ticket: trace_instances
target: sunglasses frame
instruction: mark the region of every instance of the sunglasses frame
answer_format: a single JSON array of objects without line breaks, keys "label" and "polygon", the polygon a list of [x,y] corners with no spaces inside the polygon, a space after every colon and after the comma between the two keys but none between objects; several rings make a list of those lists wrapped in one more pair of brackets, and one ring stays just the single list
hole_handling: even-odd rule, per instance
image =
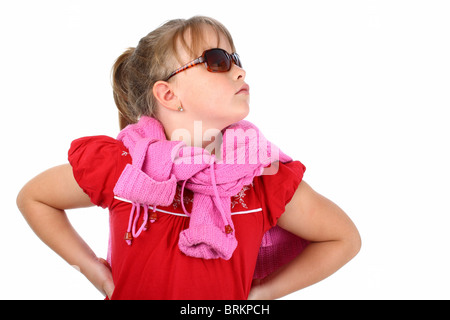
[{"label": "sunglasses frame", "polygon": [[[229,54],[226,50],[218,48],[212,48],[214,49],[209,49],[204,51],[201,56],[195,59],[183,66],[177,69],[170,74],[165,80],[166,81],[167,81],[171,78],[177,74],[195,66],[200,64],[205,63],[206,67],[209,72],[215,72],[219,73],[231,71],[232,63],[242,68],[242,65],[240,61],[239,55],[236,53]],[[205,57],[206,54],[210,52],[217,50],[218,50],[224,53],[230,63],[230,67],[226,70],[214,70],[209,66]]]}]

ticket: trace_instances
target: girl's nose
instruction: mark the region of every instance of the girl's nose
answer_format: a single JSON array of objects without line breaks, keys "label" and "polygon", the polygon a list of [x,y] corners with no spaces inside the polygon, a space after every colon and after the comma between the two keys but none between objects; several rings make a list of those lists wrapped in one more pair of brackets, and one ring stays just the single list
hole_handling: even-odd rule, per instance
[{"label": "girl's nose", "polygon": [[240,80],[245,80],[246,73],[244,69],[240,67],[233,63],[231,71],[233,75],[233,79]]}]

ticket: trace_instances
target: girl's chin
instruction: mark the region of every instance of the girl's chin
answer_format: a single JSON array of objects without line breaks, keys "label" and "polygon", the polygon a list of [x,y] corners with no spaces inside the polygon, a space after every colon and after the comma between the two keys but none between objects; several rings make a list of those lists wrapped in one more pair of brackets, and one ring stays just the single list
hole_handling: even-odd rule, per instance
[{"label": "girl's chin", "polygon": [[233,116],[235,119],[236,120],[232,123],[242,120],[248,116],[250,110],[249,105],[248,103],[242,103],[241,105],[236,108]]}]

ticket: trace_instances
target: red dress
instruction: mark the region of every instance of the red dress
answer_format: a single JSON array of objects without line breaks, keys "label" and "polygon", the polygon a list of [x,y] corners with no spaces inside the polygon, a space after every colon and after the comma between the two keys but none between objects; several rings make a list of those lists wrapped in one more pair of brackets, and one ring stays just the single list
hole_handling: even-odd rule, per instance
[{"label": "red dress", "polygon": [[[110,223],[110,259],[115,287],[113,299],[247,299],[250,290],[262,237],[267,230],[276,225],[278,219],[284,211],[285,205],[289,202],[302,179],[305,168],[299,161],[281,164],[276,174],[256,177],[251,185],[246,186],[231,199],[231,211],[238,245],[230,260],[216,259],[206,260],[187,256],[178,249],[179,233],[188,227],[190,218],[185,215],[181,207],[180,187],[171,206],[157,208],[157,220],[128,246],[124,239],[132,204],[114,196],[113,189],[125,165],[133,161],[122,142],[106,136],[84,137],[73,141],[69,153],[69,161],[72,166],[75,179],[94,204],[109,209]],[[190,213],[192,205],[192,193],[186,188],[183,200],[186,208]]]}]

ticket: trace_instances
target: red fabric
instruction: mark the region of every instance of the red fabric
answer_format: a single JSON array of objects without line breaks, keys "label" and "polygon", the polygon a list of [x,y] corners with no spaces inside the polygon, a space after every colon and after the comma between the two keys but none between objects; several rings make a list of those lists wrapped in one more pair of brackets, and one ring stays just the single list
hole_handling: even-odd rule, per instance
[{"label": "red fabric", "polygon": [[[178,248],[179,233],[188,227],[190,218],[161,212],[157,212],[158,220],[153,224],[128,246],[124,239],[132,204],[114,198],[113,188],[126,164],[132,162],[128,151],[121,142],[105,136],[79,138],[73,142],[69,151],[69,161],[73,168],[75,178],[80,186],[90,197],[93,204],[109,209],[110,217],[111,263],[115,289],[112,299],[247,299],[251,285],[262,237],[265,232],[273,226],[284,211],[285,204],[290,201],[302,178],[305,167],[297,160],[280,166],[276,175],[256,177],[251,185],[244,187],[241,192],[232,198],[231,205],[232,218],[235,226],[238,246],[230,260],[216,259],[207,260],[185,256]],[[179,187],[173,203],[167,207],[158,207],[159,210],[183,214]],[[187,188],[184,193],[184,203],[187,210],[191,211],[193,194]]]}]

